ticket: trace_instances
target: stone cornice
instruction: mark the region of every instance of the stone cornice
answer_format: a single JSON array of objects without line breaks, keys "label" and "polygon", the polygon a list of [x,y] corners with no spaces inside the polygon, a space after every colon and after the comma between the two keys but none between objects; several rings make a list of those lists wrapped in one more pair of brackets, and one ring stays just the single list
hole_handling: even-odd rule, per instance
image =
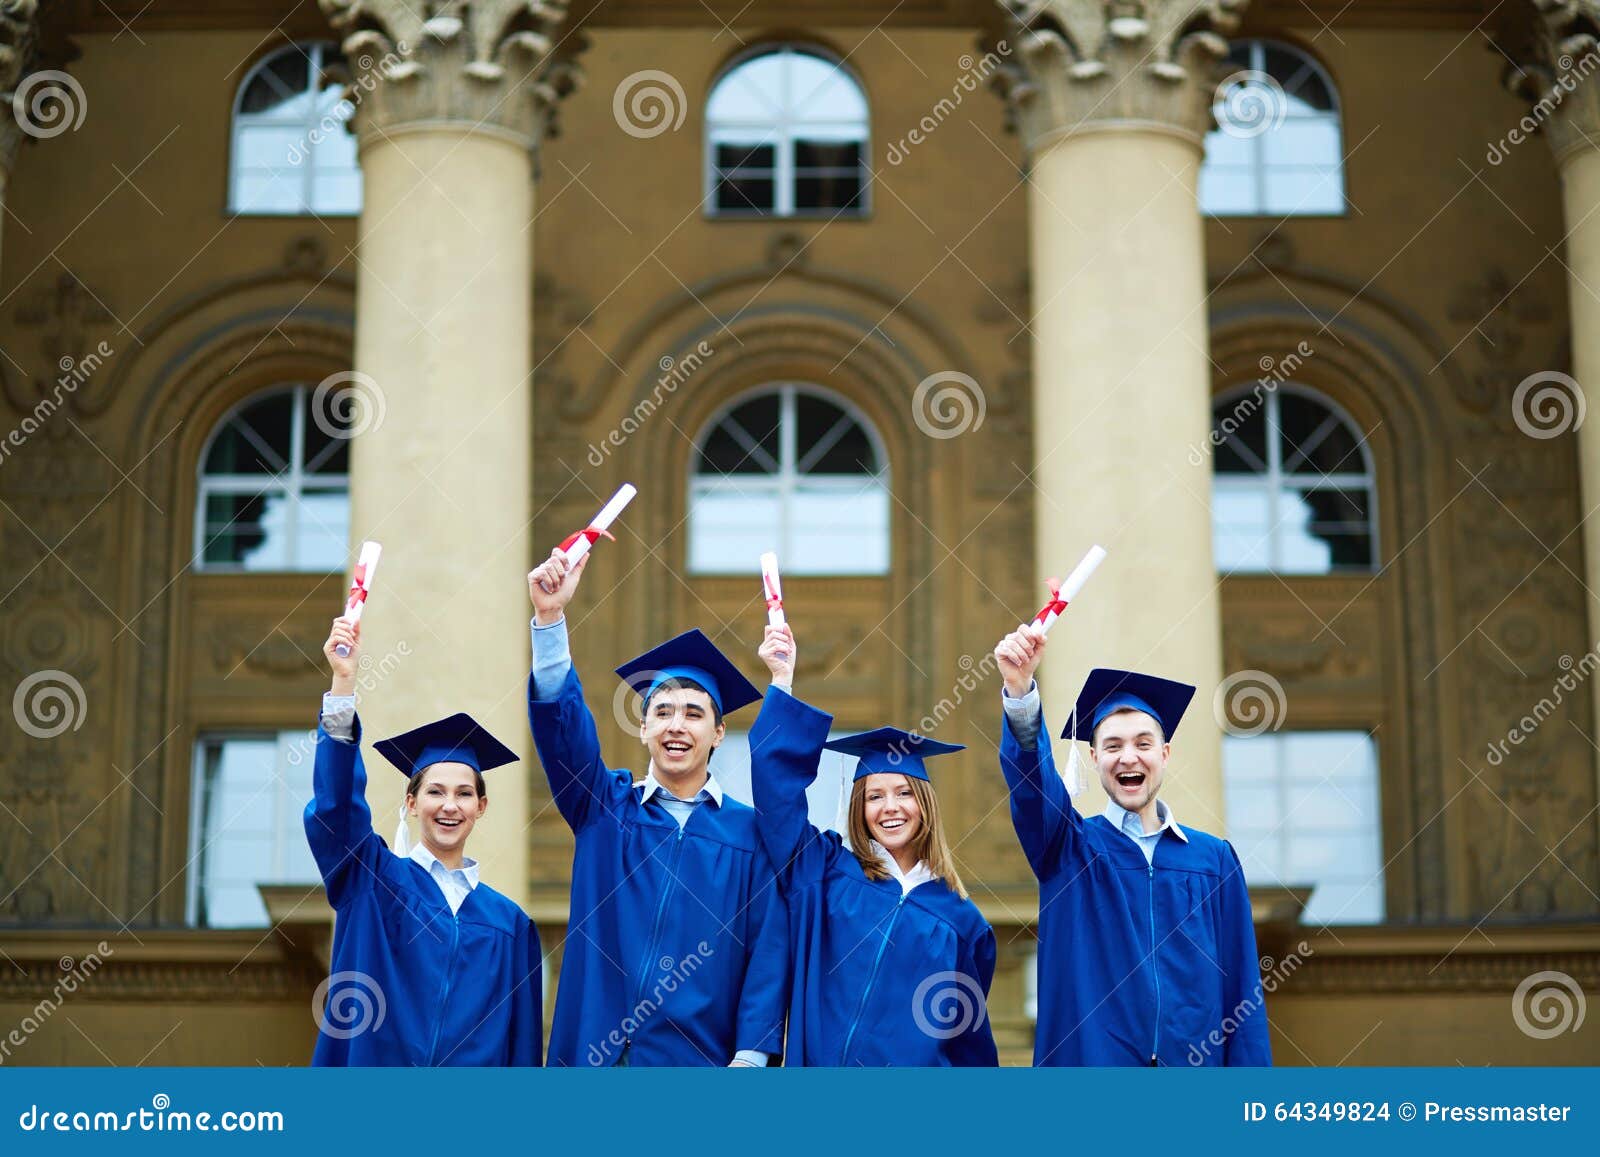
[{"label": "stone cornice", "polygon": [[318,0],[330,23],[343,34],[342,47],[352,74],[347,97],[355,107],[355,124],[363,149],[376,138],[446,127],[506,136],[532,149],[555,130],[556,105],[582,81],[575,59],[581,39],[560,33],[566,5],[544,0]]},{"label": "stone cornice", "polygon": [[1533,0],[1531,42],[1526,49],[1526,59],[1506,68],[1503,79],[1508,90],[1527,101],[1530,109],[1519,127],[1526,133],[1543,131],[1560,166],[1581,150],[1600,148],[1600,38],[1600,0]]},{"label": "stone cornice", "polygon": [[1087,132],[1143,130],[1178,135],[1199,148],[1212,120],[1216,63],[1228,50],[1223,34],[1234,29],[1249,0],[998,0],[1007,17],[1007,36],[1014,48],[996,79],[1027,149],[1035,153],[1066,137]]}]

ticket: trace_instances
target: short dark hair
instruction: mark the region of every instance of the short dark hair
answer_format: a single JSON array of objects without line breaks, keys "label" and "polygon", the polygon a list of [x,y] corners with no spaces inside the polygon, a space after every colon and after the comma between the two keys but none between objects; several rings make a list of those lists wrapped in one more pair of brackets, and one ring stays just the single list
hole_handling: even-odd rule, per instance
[{"label": "short dark hair", "polygon": [[[406,789],[406,794],[408,798],[419,794],[426,775],[435,765],[430,765],[411,776]],[[474,775],[476,792],[479,798],[486,799],[486,788],[484,779],[481,771],[475,771]]]},{"label": "short dark hair", "polygon": [[710,703],[715,726],[723,726],[723,713],[715,697],[699,682],[685,676],[673,676],[664,679],[651,688],[643,706],[643,712],[647,717],[651,703],[661,691],[678,689],[698,691],[706,695]]},{"label": "short dark hair", "polygon": [[1147,715],[1154,721],[1156,731],[1162,743],[1167,742],[1162,721],[1157,717],[1141,708],[1129,705],[1121,707],[1111,711],[1094,726],[1091,737],[1091,747],[1097,746],[1098,732],[1100,726],[1106,721],[1116,715],[1127,713],[1142,713]]}]

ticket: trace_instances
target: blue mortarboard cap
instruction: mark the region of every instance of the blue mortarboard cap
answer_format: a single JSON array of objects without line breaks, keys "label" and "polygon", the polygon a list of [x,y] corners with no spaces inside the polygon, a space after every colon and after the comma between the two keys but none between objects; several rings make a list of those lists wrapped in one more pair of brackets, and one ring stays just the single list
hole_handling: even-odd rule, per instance
[{"label": "blue mortarboard cap", "polygon": [[827,749],[860,757],[852,780],[874,773],[900,774],[929,781],[924,759],[964,750],[964,746],[940,742],[893,727],[882,727],[874,730],[829,741],[824,745]]},{"label": "blue mortarboard cap", "polygon": [[658,684],[669,679],[689,679],[704,687],[721,712],[725,715],[762,698],[761,693],[699,629],[693,629],[661,644],[617,668],[615,673],[646,700]]},{"label": "blue mortarboard cap", "polygon": [[1097,668],[1091,671],[1076,701],[1074,716],[1062,733],[1062,738],[1074,738],[1092,743],[1095,728],[1107,717],[1117,710],[1132,709],[1149,714],[1160,723],[1165,741],[1170,741],[1196,691],[1195,686],[1153,676],[1121,670]]},{"label": "blue mortarboard cap", "polygon": [[494,737],[466,713],[457,713],[399,735],[376,742],[374,748],[409,777],[439,762],[459,762],[481,772],[517,761],[517,755]]}]

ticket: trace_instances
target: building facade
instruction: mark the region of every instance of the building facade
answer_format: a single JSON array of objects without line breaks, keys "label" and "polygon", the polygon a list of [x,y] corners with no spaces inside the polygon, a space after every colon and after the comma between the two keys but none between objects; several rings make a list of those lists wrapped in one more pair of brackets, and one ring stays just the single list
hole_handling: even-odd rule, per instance
[{"label": "building facade", "polygon": [[[1056,631],[1041,683],[1056,726],[1089,667],[1143,667],[1198,684],[1165,793],[1181,821],[1232,838],[1249,870],[1280,1063],[1600,1063],[1577,1012],[1600,985],[1600,744],[1597,740],[1600,426],[1583,420],[1600,366],[1600,6],[1585,0],[915,2],[300,3],[0,0],[0,416],[0,657],[14,710],[0,733],[0,1030],[19,1025],[5,1063],[305,1064],[332,922],[298,833],[327,632],[362,540],[385,546],[367,621],[361,712],[372,737],[467,708],[521,753],[472,844],[485,878],[523,903],[559,956],[572,848],[526,740],[527,570],[628,480],[641,491],[590,566],[570,630],[611,764],[640,766],[636,727],[608,669],[671,633],[699,625],[753,674],[764,616],[755,558],[776,548],[802,652],[801,690],[851,729],[892,721],[968,745],[939,783],[961,872],[1002,945],[990,1010],[1007,1061],[1029,1057],[1037,890],[1013,836],[996,758],[1000,714],[991,647],[1094,542],[1110,557]],[[404,784],[373,759],[372,807],[386,836]],[[713,768],[740,792],[739,718]],[[839,769],[824,768],[813,810],[826,822]]]}]

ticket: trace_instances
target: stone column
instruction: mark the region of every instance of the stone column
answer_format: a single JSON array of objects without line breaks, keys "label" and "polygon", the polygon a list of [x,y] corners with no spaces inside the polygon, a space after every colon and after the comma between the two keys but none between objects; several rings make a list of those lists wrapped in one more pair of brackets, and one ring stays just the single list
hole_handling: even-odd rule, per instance
[{"label": "stone column", "polygon": [[[527,893],[528,782],[534,768],[524,700],[528,661],[526,573],[532,564],[531,299],[535,152],[576,73],[551,48],[561,7],[533,2],[424,3],[420,0],[320,0],[334,26],[348,31],[342,46],[350,66],[365,190],[357,246],[357,317],[352,390],[360,392],[350,472],[352,549],[366,537],[381,541],[385,551],[364,625],[364,650],[373,664],[360,709],[369,741],[456,711],[466,711],[522,756],[523,763],[488,774],[489,811],[470,842],[485,879],[520,903]],[[368,786],[381,834],[389,839],[404,786],[398,773],[374,769]]]},{"label": "stone column", "polygon": [[13,114],[13,95],[31,66],[37,40],[37,0],[0,0],[0,257],[3,257],[3,241],[5,229],[5,210],[9,178],[24,134]]},{"label": "stone column", "polygon": [[[1110,558],[1052,636],[1053,656],[1042,682],[1050,724],[1059,732],[1084,675],[1095,666],[1134,669],[1194,683],[1200,688],[1179,734],[1164,796],[1182,819],[1219,834],[1225,826],[1218,723],[1211,702],[1221,679],[1220,602],[1212,549],[1210,458],[1194,466],[1190,449],[1204,444],[1212,422],[1203,225],[1197,202],[1197,175],[1214,92],[1213,73],[1243,0],[1150,0],[1112,5],[1074,0],[1005,1],[1016,64],[1005,93],[1028,156],[1032,294],[1036,565],[1042,577],[1067,571],[1091,543],[1102,542]],[[1079,806],[1092,814],[1105,804],[1093,772]]]},{"label": "stone column", "polygon": [[[1535,0],[1533,59],[1515,73],[1508,72],[1509,87],[1532,102],[1529,117],[1542,128],[1556,160],[1563,195],[1571,338],[1572,375],[1586,414],[1576,429],[1582,505],[1585,514],[1600,504],[1600,296],[1600,134],[1600,3],[1595,0]],[[1600,520],[1591,517],[1582,528],[1591,645],[1600,635],[1600,537]],[[1547,411],[1578,419],[1578,397]],[[1600,727],[1600,681],[1590,681],[1596,725]],[[1540,392],[1561,388],[1559,382],[1547,379]],[[1526,409],[1537,404],[1534,395],[1520,403]],[[1549,423],[1534,421],[1533,426],[1543,428]]]}]

